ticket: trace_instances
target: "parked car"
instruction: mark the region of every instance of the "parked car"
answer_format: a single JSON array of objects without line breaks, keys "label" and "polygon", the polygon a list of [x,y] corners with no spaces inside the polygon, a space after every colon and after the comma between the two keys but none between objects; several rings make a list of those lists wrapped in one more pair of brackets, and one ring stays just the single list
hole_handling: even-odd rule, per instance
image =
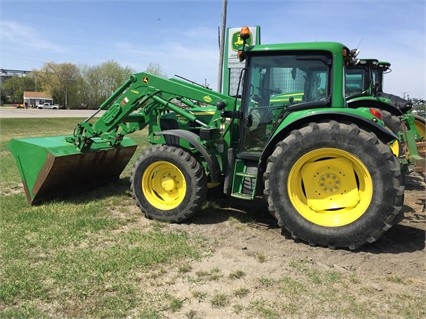
[{"label": "parked car", "polygon": [[36,107],[39,109],[59,109],[59,105],[58,104],[42,103],[44,104],[40,104]]}]

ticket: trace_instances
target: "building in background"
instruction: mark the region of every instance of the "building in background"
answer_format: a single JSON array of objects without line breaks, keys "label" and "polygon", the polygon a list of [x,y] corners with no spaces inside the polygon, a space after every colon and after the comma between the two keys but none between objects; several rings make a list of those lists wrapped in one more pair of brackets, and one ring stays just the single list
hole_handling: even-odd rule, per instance
[{"label": "building in background", "polygon": [[25,108],[32,107],[34,108],[38,106],[37,105],[46,103],[53,104],[53,99],[49,93],[43,92],[36,92],[24,91],[23,98],[23,103]]}]

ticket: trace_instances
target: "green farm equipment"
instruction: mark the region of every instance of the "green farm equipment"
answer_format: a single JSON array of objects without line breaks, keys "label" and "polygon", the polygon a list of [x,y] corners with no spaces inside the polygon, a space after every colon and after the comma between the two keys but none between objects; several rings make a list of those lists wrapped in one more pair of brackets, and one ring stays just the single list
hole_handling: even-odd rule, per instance
[{"label": "green farm equipment", "polygon": [[371,107],[379,109],[382,114],[382,118],[386,126],[399,137],[398,142],[391,145],[394,152],[400,159],[405,172],[409,171],[413,169],[419,172],[424,172],[425,168],[424,166],[425,160],[424,156],[425,140],[425,128],[426,118],[412,113],[412,103],[409,101],[398,96],[383,92],[383,86],[384,74],[391,72],[390,63],[377,60],[378,59],[359,59],[357,63],[351,65],[346,68],[346,90],[348,107]]},{"label": "green farm equipment", "polygon": [[[106,112],[96,119],[90,118],[77,125],[71,136],[12,139],[8,146],[16,160],[22,178],[29,203],[33,204],[70,191],[75,187],[117,178],[135,151],[137,144],[127,135],[147,127],[151,146],[144,149],[135,163],[130,181],[133,197],[146,217],[168,222],[182,222],[200,211],[206,199],[209,187],[222,187],[225,195],[244,200],[253,200],[263,196],[271,213],[285,232],[312,245],[354,249],[377,240],[391,227],[397,223],[403,207],[404,187],[400,164],[387,144],[398,137],[385,128],[377,110],[368,108],[348,108],[345,97],[344,68],[354,60],[353,52],[340,43],[324,42],[259,45],[246,45],[251,33],[243,27],[240,36],[243,42],[237,56],[246,64],[241,71],[239,94],[229,96],[178,78],[164,79],[145,73],[134,74],[98,108]],[[277,102],[274,98],[277,94],[287,97]],[[303,99],[296,93],[303,92]]]}]

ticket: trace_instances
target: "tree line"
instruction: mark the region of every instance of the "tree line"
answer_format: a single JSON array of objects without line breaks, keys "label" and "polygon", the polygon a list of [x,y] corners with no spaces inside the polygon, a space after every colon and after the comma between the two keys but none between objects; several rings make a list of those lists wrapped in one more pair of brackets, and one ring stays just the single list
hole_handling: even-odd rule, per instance
[{"label": "tree line", "polygon": [[[1,105],[9,103],[23,103],[23,91],[47,92],[51,95],[55,103],[69,109],[81,108],[96,109],[120,86],[128,79],[131,74],[136,72],[129,67],[122,67],[116,61],[111,60],[95,66],[84,65],[79,67],[74,64],[68,63],[59,64],[51,62],[47,63],[39,70],[34,70],[26,76],[14,76],[4,81],[1,85]],[[160,65],[155,63],[150,63],[144,72],[150,73],[165,78],[166,74],[162,70]],[[425,116],[425,100],[422,98],[412,98],[413,107],[420,115]]]},{"label": "tree line", "polygon": [[[1,104],[14,103],[23,104],[23,91],[42,92],[46,92],[51,95],[55,103],[69,109],[80,108],[96,109],[120,86],[135,72],[129,67],[123,67],[113,60],[94,66],[85,65],[78,67],[76,64],[66,63],[59,64],[51,62],[45,63],[40,70],[34,70],[25,76],[14,76],[4,81],[1,85]],[[158,76],[167,77],[158,64],[150,63],[145,71]]]}]

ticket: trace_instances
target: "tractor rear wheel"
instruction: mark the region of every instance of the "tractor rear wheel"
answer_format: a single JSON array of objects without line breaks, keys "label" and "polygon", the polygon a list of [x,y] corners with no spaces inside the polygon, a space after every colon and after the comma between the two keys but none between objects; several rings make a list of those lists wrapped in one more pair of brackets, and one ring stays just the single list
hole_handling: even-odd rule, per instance
[{"label": "tractor rear wheel", "polygon": [[[398,132],[399,132],[403,131],[403,127],[401,119],[397,116],[394,115],[389,112],[384,110],[380,110],[385,127],[398,136]],[[401,157],[403,154],[403,148],[399,139],[396,140],[391,142],[389,145],[390,146],[392,151],[396,157]]]},{"label": "tractor rear wheel", "polygon": [[133,196],[145,217],[167,222],[181,222],[188,219],[198,212],[205,200],[207,192],[207,181],[204,170],[200,164],[191,154],[184,150],[173,146],[156,145],[145,149],[135,164],[131,179],[131,187]]},{"label": "tractor rear wheel", "polygon": [[414,115],[414,124],[416,128],[417,132],[416,137],[418,141],[425,141],[426,120],[424,117],[418,115]]},{"label": "tractor rear wheel", "polygon": [[300,239],[312,245],[326,246],[332,248],[340,247],[354,249],[377,240],[393,225],[402,208],[404,189],[400,165],[388,146],[380,141],[375,135],[364,130],[353,124],[345,124],[332,121],[325,123],[313,123],[294,131],[278,144],[268,160],[264,177],[264,193],[270,212],[277,220],[279,225],[295,239]]}]

